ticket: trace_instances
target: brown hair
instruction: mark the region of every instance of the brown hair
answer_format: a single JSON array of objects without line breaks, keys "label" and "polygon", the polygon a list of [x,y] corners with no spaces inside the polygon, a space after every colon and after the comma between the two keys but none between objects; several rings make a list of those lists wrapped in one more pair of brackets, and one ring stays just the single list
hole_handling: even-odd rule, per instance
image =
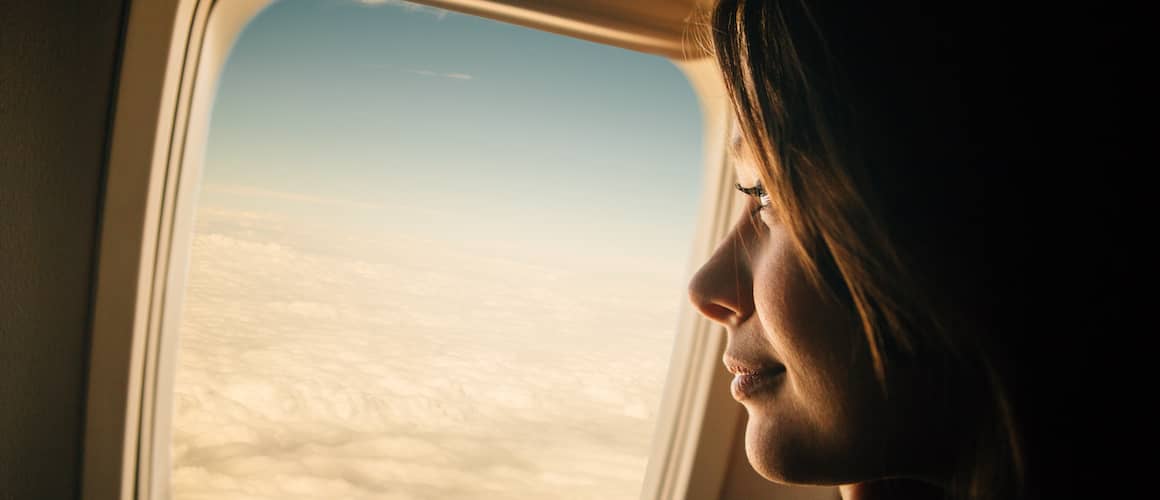
[{"label": "brown hair", "polygon": [[992,147],[979,139],[962,72],[971,58],[960,31],[933,12],[898,9],[853,0],[817,8],[803,0],[720,0],[710,21],[710,41],[732,99],[743,138],[753,156],[773,206],[793,238],[797,253],[817,286],[848,305],[860,322],[884,388],[894,363],[921,367],[956,396],[966,397],[977,410],[963,446],[975,446],[958,458],[951,494],[963,498],[1011,498],[1023,483],[1019,427],[1011,401],[1009,357],[995,340],[997,319],[990,288],[1000,274],[986,245],[989,211],[1008,209],[994,198],[996,177],[978,166]]}]

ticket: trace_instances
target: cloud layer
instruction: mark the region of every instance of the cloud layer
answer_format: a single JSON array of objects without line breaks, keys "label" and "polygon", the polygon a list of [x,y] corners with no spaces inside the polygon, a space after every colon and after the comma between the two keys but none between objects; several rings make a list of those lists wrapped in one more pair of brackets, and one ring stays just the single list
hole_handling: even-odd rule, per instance
[{"label": "cloud layer", "polygon": [[208,208],[200,210],[182,326],[174,411],[173,490],[176,499],[278,498],[433,499],[594,499],[637,498],[648,455],[680,295],[675,276],[624,275],[620,282],[608,281],[619,273],[611,261],[606,277],[551,268],[387,233],[342,245],[322,228],[303,226],[271,214]]}]

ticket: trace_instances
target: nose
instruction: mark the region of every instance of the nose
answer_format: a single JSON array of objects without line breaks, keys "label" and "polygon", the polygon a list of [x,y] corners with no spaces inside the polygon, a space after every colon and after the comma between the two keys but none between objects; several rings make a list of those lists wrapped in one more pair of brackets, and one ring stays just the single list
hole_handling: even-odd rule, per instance
[{"label": "nose", "polygon": [[743,236],[735,229],[695,274],[690,282],[688,291],[691,302],[706,318],[728,327],[736,327],[746,320],[754,311],[750,250],[744,245]]}]

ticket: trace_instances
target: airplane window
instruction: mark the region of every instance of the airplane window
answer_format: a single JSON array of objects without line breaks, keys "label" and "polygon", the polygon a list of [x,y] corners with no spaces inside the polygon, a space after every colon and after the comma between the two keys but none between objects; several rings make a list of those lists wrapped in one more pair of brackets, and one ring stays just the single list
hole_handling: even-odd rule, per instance
[{"label": "airplane window", "polygon": [[172,492],[175,499],[279,498],[456,499],[627,499],[639,496],[684,293],[701,177],[701,118],[694,92],[676,66],[661,58],[393,0],[277,1],[251,21],[231,53],[214,103],[181,320],[172,427]]}]

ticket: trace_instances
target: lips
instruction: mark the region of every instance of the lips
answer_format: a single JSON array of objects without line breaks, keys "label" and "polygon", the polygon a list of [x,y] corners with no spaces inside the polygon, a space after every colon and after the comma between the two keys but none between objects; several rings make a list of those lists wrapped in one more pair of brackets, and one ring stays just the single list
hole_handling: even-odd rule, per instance
[{"label": "lips", "polygon": [[731,385],[732,396],[739,402],[769,391],[776,387],[786,371],[784,365],[770,362],[744,361],[726,356],[724,362],[728,371],[734,375]]}]

